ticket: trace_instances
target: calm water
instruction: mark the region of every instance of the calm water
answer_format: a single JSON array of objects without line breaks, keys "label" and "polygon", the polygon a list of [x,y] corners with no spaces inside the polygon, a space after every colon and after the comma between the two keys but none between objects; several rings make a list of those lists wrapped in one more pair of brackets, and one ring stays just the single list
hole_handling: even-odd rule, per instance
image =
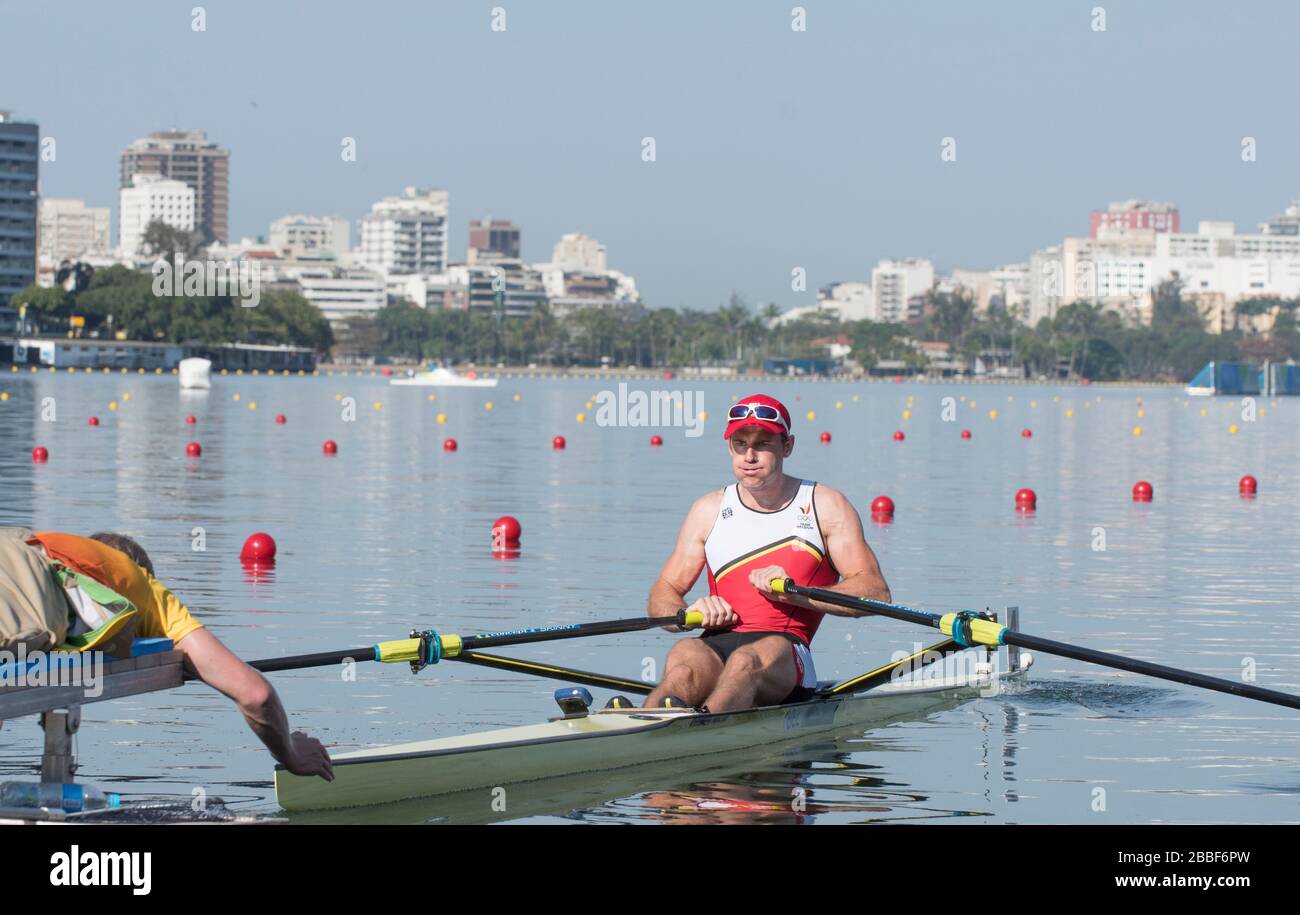
[{"label": "calm water", "polygon": [[[637,615],[692,499],[731,480],[719,418],[751,384],[636,380],[631,386],[703,391],[707,431],[600,427],[585,402],[618,379],[506,380],[491,390],[396,388],[375,377],[218,378],[211,393],[181,393],[173,376],[3,374],[0,384],[0,523],[82,532],[109,527],[135,535],[152,553],[158,573],[220,638],[246,659],[353,646],[404,636],[412,626],[471,632]],[[927,608],[1022,606],[1026,631],[1235,679],[1252,658],[1260,685],[1300,692],[1300,614],[1297,610],[1300,402],[1259,400],[1265,415],[1244,423],[1238,401],[1189,399],[1172,389],[816,383],[762,385],[791,406],[799,439],[788,470],[842,489],[864,513],[874,495],[889,494],[899,506],[894,524],[866,527],[897,601]],[[796,822],[787,804],[795,787],[808,791],[806,822],[1300,822],[1300,714],[1283,709],[1039,655],[1029,688],[1008,697],[978,701],[920,720],[753,757],[637,771],[633,781],[588,777],[554,785],[506,818],[542,822]],[[87,707],[77,747],[83,779],[134,797],[183,797],[197,784],[242,810],[273,812],[272,762],[229,702],[201,684]],[[322,670],[272,675],[295,724],[342,750],[536,721],[553,713],[552,682],[443,664],[414,677],[401,666],[360,665],[355,684]],[[821,676],[851,676],[932,633],[900,622],[827,618],[815,644]],[[672,636],[656,633],[519,648],[516,654],[637,677],[646,657],[662,657]],[[31,777],[41,731],[31,717],[0,730],[0,777]],[[494,818],[464,800],[398,805],[350,819],[475,821]],[[271,580],[250,581],[236,559],[242,539],[257,529],[273,533],[281,552]],[[491,520],[509,512],[523,522],[523,555],[503,562],[490,554]],[[1037,490],[1039,510],[1028,518],[1012,510],[1020,486]],[[1260,479],[1260,498],[1241,500],[1235,483],[1246,472]],[[1133,504],[1129,490],[1141,478],[1155,484],[1154,503]],[[341,396],[356,398],[356,421],[344,422]],[[30,448],[47,446],[50,463],[33,466]],[[195,527],[206,533],[206,552],[190,549]],[[202,442],[202,459],[184,457],[188,440]],[[956,420],[945,421],[942,398],[954,397]],[[322,457],[323,439],[339,442],[338,457]],[[1105,811],[1094,810],[1094,789],[1105,788]],[[567,436],[567,451],[551,450],[553,435]],[[445,436],[458,438],[459,452],[442,451]]]}]

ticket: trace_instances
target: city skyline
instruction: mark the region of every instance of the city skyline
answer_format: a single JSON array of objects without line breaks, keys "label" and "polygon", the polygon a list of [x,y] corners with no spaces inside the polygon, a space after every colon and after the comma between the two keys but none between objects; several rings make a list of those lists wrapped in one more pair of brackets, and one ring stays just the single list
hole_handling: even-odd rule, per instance
[{"label": "city skyline", "polygon": [[[506,32],[492,32],[488,8],[365,12],[327,3],[305,8],[210,7],[203,32],[192,32],[191,4],[155,3],[129,37],[106,48],[95,43],[110,13],[90,8],[5,9],[6,29],[47,31],[68,18],[80,26],[67,39],[68,73],[106,72],[105,80],[51,79],[34,60],[39,43],[20,43],[0,64],[1,104],[57,142],[55,161],[41,163],[41,194],[113,208],[120,151],[154,130],[199,129],[231,153],[231,238],[266,236],[271,221],[286,214],[343,215],[354,227],[373,202],[413,184],[450,191],[450,259],[464,260],[470,219],[507,218],[522,230],[524,260],[539,262],[563,234],[578,230],[601,240],[620,269],[637,278],[648,305],[712,308],[737,290],[752,303],[807,304],[820,285],[866,278],[880,259],[920,255],[944,273],[1026,261],[1034,251],[1087,232],[1088,213],[1135,196],[1174,202],[1188,230],[1202,220],[1231,220],[1247,231],[1298,196],[1294,169],[1300,130],[1266,100],[1210,77],[1220,71],[1248,74],[1253,83],[1285,78],[1287,7],[1229,10],[1197,4],[1107,4],[1106,31],[1093,31],[1089,9],[1041,9],[1025,4],[948,10],[938,28],[916,10],[807,7],[807,32],[792,32],[789,6],[636,9],[507,7]],[[298,33],[317,61],[373,52],[379,41],[394,43],[383,69],[320,66],[310,89],[286,93],[295,55],[260,57],[265,73],[222,70],[234,47],[268,53],[266,35]],[[400,50],[420,41],[437,49],[447,86],[414,86]],[[627,34],[672,53],[630,62],[594,39]],[[165,68],[183,60],[186,66],[167,81],[149,83],[149,63]],[[111,92],[143,100],[124,118]],[[790,271],[807,269],[807,291],[791,291]],[[1248,136],[1257,142],[1257,160],[1243,162],[1240,143]],[[657,162],[641,161],[644,136],[655,137]],[[943,138],[955,140],[956,161],[941,160]],[[356,104],[388,86],[388,104]],[[342,161],[341,143],[355,140],[356,162]],[[130,56],[149,46],[147,61]]]}]

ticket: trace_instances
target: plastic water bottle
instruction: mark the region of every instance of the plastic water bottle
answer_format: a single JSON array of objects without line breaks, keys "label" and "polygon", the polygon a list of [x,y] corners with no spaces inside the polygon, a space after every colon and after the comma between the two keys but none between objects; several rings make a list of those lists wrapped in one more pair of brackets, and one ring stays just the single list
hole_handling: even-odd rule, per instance
[{"label": "plastic water bottle", "polygon": [[0,783],[0,807],[23,808],[42,808],[59,809],[71,813],[108,808],[118,808],[122,802],[119,794],[102,792],[97,787],[78,784],[41,783],[11,781]]}]

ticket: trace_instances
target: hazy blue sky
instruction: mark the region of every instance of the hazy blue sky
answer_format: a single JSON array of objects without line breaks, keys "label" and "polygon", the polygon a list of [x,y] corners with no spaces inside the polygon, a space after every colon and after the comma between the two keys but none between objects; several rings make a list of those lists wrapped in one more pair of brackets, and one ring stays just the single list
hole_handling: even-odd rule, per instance
[{"label": "hazy blue sky", "polygon": [[[1198,2],[807,2],[807,32],[790,30],[792,2],[526,2],[436,3],[334,2],[207,2],[207,32],[191,31],[193,1],[72,3],[0,1],[0,107],[37,122],[57,143],[57,162],[42,164],[42,192],[115,207],[119,152],[129,141],[156,129],[198,127],[232,151],[232,236],[265,235],[272,218],[291,213],[362,215],[373,201],[413,183],[450,190],[453,258],[463,257],[470,218],[508,217],[522,227],[525,258],[545,261],[561,233],[582,230],[607,244],[610,266],[634,274],[650,305],[713,307],[736,289],[752,302],[807,303],[818,284],[866,277],[881,256],[929,255],[941,269],[996,267],[1087,229],[1088,211],[1137,195],[1176,202],[1189,229],[1200,219],[1226,219],[1251,228],[1300,194],[1300,119],[1296,115],[1298,4]],[[810,293],[791,292],[790,270],[806,267]],[[643,136],[656,138],[658,162],[641,162]],[[957,162],[940,161],[942,138],[956,138]],[[507,32],[489,29],[494,5],[507,11]],[[341,162],[340,142],[357,140],[358,162]],[[1241,161],[1241,140],[1258,141],[1258,162]],[[1106,32],[1091,29],[1093,6],[1106,9]]]}]

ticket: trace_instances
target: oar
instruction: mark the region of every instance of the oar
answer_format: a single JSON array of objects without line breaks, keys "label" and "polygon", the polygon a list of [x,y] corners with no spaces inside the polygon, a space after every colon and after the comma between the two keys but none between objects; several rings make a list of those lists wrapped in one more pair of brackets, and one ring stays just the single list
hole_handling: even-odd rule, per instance
[{"label": "oar", "polygon": [[975,616],[971,610],[940,615],[818,588],[800,586],[790,579],[773,579],[770,585],[774,591],[936,628],[962,646],[983,645],[990,646],[1011,645],[1055,655],[1296,709],[1300,709],[1300,696],[1099,651],[1026,634]]},{"label": "oar", "polygon": [[345,661],[409,662],[416,673],[428,664],[447,658],[452,659],[477,649],[639,631],[670,625],[689,627],[701,625],[703,614],[680,609],[675,615],[659,617],[643,617],[473,635],[440,634],[432,630],[413,631],[410,638],[383,642],[360,648],[273,658],[249,662],[250,666],[260,671],[270,672],[336,665]]}]

